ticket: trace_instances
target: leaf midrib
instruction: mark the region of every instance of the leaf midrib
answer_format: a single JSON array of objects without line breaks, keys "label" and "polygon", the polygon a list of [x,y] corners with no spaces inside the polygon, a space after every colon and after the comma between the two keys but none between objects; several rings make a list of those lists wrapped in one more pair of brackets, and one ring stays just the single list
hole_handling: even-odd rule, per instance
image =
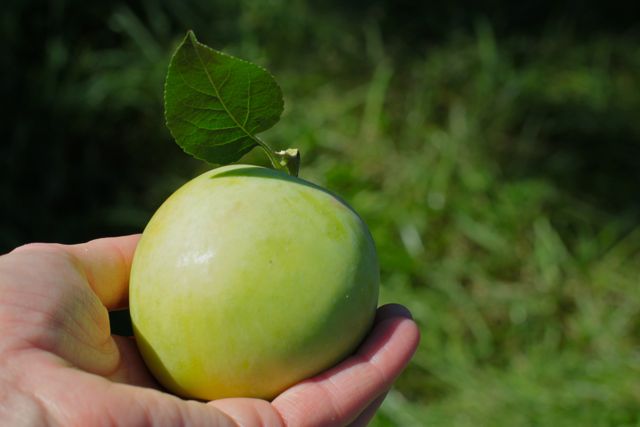
[{"label": "leaf midrib", "polygon": [[[220,94],[217,87],[214,82],[200,54],[197,44],[191,39],[191,43],[195,51],[197,57],[207,77],[207,79],[214,90],[217,98],[225,111],[235,124],[240,129],[251,139],[257,144],[259,145],[259,143],[253,135],[247,131],[245,127],[239,123],[235,116],[228,109],[224,100]],[[248,94],[248,98],[250,98],[250,91]],[[247,119],[249,113],[247,111]]]}]

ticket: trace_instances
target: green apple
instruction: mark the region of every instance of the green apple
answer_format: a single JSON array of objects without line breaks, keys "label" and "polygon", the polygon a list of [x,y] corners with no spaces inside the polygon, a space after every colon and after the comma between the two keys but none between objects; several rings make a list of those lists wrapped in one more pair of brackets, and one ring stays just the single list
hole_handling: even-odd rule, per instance
[{"label": "green apple", "polygon": [[184,185],[161,206],[147,225],[134,256],[130,281],[130,309],[136,339],[142,355],[152,373],[167,389],[183,397],[207,400],[239,396],[271,399],[284,389],[333,365],[353,352],[371,327],[377,304],[379,284],[379,270],[374,244],[366,225],[346,203],[318,186],[278,171],[254,166],[234,165],[219,168],[205,173]]}]

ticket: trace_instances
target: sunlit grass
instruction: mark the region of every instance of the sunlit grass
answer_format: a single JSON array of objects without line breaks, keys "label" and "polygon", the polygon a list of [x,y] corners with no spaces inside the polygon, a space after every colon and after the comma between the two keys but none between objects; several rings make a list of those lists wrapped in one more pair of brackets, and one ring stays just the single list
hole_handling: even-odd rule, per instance
[{"label": "sunlit grass", "polygon": [[[457,40],[399,64],[386,57],[372,58],[367,79],[346,88],[329,82],[307,93],[293,93],[289,114],[269,136],[286,144],[300,143],[309,154],[302,174],[346,196],[369,224],[379,249],[383,275],[382,302],[400,302],[409,306],[420,324],[424,338],[412,364],[388,398],[375,421],[375,426],[405,426],[636,425],[640,422],[638,328],[640,304],[640,229],[635,218],[621,209],[633,209],[635,200],[611,210],[619,194],[611,196],[561,179],[553,156],[564,151],[562,136],[574,131],[576,139],[599,127],[582,121],[585,115],[604,120],[622,103],[637,105],[626,90],[640,86],[640,79],[629,74],[636,59],[628,56],[630,46],[610,47],[604,58],[596,51],[607,42],[564,41],[566,47],[575,49],[569,61],[545,39],[527,46],[536,56],[521,53],[517,44],[500,46],[484,26],[475,37]],[[594,153],[574,147],[564,154],[566,167],[580,174],[577,165]],[[638,123],[630,120],[620,131],[637,134]],[[600,159],[615,168],[616,154]],[[549,114],[563,110],[562,123]],[[575,123],[565,109],[576,111]],[[615,68],[609,62],[614,56],[620,61]]]}]

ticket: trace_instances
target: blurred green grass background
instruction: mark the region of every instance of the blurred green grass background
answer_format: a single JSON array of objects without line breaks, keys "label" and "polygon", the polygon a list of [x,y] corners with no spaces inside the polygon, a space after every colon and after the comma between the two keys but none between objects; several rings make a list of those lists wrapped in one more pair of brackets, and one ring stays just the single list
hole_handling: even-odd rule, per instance
[{"label": "blurred green grass background", "polygon": [[[284,89],[286,106],[282,121],[262,136],[277,148],[300,147],[303,154],[301,176],[335,191],[351,203],[370,226],[379,250],[382,272],[382,302],[398,301],[411,308],[423,334],[418,354],[380,409],[373,426],[640,426],[640,43],[639,6],[620,2],[506,2],[312,1],[150,0],[107,2],[8,0],[0,12],[3,126],[8,131],[0,144],[0,252],[29,241],[78,242],[105,235],[139,232],[155,209],[174,189],[209,166],[188,158],[171,140],[162,118],[162,84],[171,51],[190,27],[204,43],[268,67]],[[261,153],[254,152],[245,160],[267,165]]]}]

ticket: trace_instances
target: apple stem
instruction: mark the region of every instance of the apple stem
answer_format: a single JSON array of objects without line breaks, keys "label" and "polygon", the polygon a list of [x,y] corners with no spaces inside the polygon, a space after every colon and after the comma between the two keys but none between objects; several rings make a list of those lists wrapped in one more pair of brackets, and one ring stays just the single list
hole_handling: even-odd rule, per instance
[{"label": "apple stem", "polygon": [[291,148],[284,150],[275,152],[271,150],[267,144],[259,138],[254,136],[253,138],[260,147],[264,150],[275,169],[285,171],[290,175],[296,177],[298,176],[300,161],[300,151],[296,148]]},{"label": "apple stem", "polygon": [[288,148],[288,149],[276,152],[275,153],[278,157],[278,162],[281,168],[285,169],[292,176],[297,177],[298,175],[300,163],[300,151],[296,148]]}]

